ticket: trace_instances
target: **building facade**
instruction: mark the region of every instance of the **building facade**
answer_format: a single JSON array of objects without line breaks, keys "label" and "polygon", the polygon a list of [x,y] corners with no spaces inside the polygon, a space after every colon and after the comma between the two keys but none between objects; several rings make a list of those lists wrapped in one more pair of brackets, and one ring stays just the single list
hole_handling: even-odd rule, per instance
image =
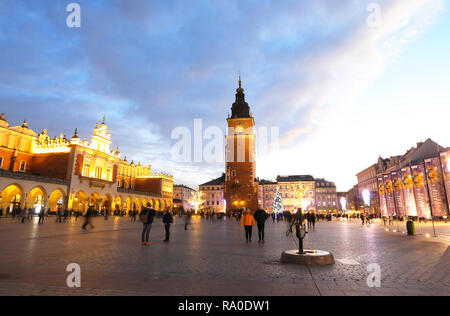
[{"label": "building facade", "polygon": [[182,208],[186,211],[191,211],[193,208],[189,201],[192,195],[196,190],[190,188],[184,185],[174,185],[173,200],[174,208]]},{"label": "building facade", "polygon": [[384,177],[384,175],[389,175],[391,178],[391,173],[398,171],[413,164],[424,162],[425,159],[429,157],[438,156],[440,152],[445,151],[443,147],[430,139],[428,139],[424,142],[420,142],[410,149],[403,155],[399,156],[393,156],[386,159],[379,157],[377,163],[370,166],[357,174],[358,185],[357,186],[359,196],[362,197],[363,191],[367,190],[370,194],[370,206],[366,205],[368,212],[377,216],[382,215],[382,207],[385,203],[385,193],[380,190],[379,179]]},{"label": "building facade", "polygon": [[135,210],[139,211],[143,205],[149,204],[159,210],[172,206],[173,196],[173,177],[166,174],[153,174],[150,165],[146,167],[120,158],[119,148],[112,149],[111,135],[104,118],[101,124],[96,124],[91,140],[79,138],[77,130],[72,138],[68,139],[63,135],[51,139],[45,129],[39,136],[24,123],[20,126],[10,127],[3,113],[0,117],[0,189],[1,195],[0,208],[4,214],[18,208],[32,208],[36,210],[43,208],[52,212],[62,208],[84,212],[90,206],[97,210],[124,211]]},{"label": "building facade", "polygon": [[241,80],[239,77],[239,87],[236,91],[236,99],[231,109],[231,116],[227,119],[228,127],[228,133],[226,137],[226,158],[225,173],[224,196],[226,203],[227,212],[247,207],[252,210],[256,210],[258,206],[258,184],[256,180],[256,164],[255,159],[256,155],[254,130],[255,122],[250,110],[249,106],[245,99],[244,88],[243,90]]},{"label": "building facade", "polygon": [[225,180],[225,173],[221,177],[212,180],[199,186],[199,190],[205,194],[205,201],[201,208],[206,211],[209,211],[217,213],[223,213],[227,211],[226,202],[224,194]]},{"label": "building facade", "polygon": [[342,209],[339,205],[337,192],[335,183],[328,181],[324,179],[315,179],[315,192],[316,210],[319,212],[333,212],[337,210],[341,210]]}]

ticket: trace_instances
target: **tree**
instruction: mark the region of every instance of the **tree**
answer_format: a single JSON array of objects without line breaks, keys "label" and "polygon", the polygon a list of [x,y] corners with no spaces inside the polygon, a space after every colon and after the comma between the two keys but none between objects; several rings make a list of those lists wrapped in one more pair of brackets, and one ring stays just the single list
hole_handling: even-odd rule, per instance
[{"label": "tree", "polygon": [[274,199],[273,208],[273,212],[278,213],[283,213],[284,211],[284,206],[283,204],[281,192],[280,193],[278,186],[277,189]]},{"label": "tree", "polygon": [[310,190],[305,186],[300,186],[292,192],[292,196],[291,203],[295,208],[296,209],[301,208],[304,210],[302,211],[307,211],[307,207],[312,204],[311,203]]},{"label": "tree", "polygon": [[197,214],[199,209],[199,206],[203,204],[205,201],[205,193],[201,191],[193,191],[195,192],[191,192],[191,197],[188,201],[190,204],[194,206],[195,210],[195,214]]}]

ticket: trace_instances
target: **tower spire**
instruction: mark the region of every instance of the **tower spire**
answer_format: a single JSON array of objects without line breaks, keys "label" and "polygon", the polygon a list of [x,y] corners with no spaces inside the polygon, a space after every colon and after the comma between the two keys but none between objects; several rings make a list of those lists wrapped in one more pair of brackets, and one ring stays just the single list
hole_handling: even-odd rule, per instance
[{"label": "tower spire", "polygon": [[240,71],[239,69],[239,82],[238,80],[239,84],[239,88],[242,88],[242,83]]}]

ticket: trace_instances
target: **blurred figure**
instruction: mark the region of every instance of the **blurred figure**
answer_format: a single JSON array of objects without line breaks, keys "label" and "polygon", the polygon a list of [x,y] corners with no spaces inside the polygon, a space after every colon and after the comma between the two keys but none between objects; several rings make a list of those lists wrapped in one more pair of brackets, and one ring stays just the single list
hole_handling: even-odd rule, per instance
[{"label": "blurred figure", "polygon": [[90,225],[93,230],[94,227],[92,223],[93,210],[91,206],[90,206],[87,211],[85,215],[85,221],[82,227],[82,230],[87,231],[86,227],[89,225]]},{"label": "blurred figure", "polygon": [[45,213],[45,209],[43,208],[41,208],[41,209],[38,216],[39,218],[38,224],[43,224],[44,222]]}]

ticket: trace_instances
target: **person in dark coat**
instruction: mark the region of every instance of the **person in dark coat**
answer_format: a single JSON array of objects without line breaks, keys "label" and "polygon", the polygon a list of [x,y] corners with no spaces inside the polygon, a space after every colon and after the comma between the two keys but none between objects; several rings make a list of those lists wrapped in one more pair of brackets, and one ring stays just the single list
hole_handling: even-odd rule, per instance
[{"label": "person in dark coat", "polygon": [[257,224],[258,230],[259,242],[262,243],[260,242],[264,243],[265,236],[264,234],[265,226],[265,222],[267,218],[267,214],[263,209],[259,209],[254,213],[254,217]]},{"label": "person in dark coat", "polygon": [[153,208],[152,210],[150,203],[148,203],[147,206],[142,211],[140,215],[140,218],[143,224],[142,239],[142,246],[150,246],[151,244],[149,241],[149,237],[151,228],[155,217],[156,217],[156,212]]},{"label": "person in dark coat", "polygon": [[171,213],[169,208],[167,208],[164,214],[163,218],[163,222],[165,225],[166,237],[164,241],[165,242],[169,242],[170,236],[170,227],[173,222],[173,216]]},{"label": "person in dark coat", "polygon": [[38,216],[39,216],[39,219],[38,224],[43,224],[44,222],[45,210],[46,209],[42,208],[41,209]]},{"label": "person in dark coat", "polygon": [[89,207],[85,215],[85,221],[82,227],[82,230],[86,231],[86,227],[89,225],[92,227],[90,228],[94,228],[94,227],[91,221],[94,212],[92,207]]}]

